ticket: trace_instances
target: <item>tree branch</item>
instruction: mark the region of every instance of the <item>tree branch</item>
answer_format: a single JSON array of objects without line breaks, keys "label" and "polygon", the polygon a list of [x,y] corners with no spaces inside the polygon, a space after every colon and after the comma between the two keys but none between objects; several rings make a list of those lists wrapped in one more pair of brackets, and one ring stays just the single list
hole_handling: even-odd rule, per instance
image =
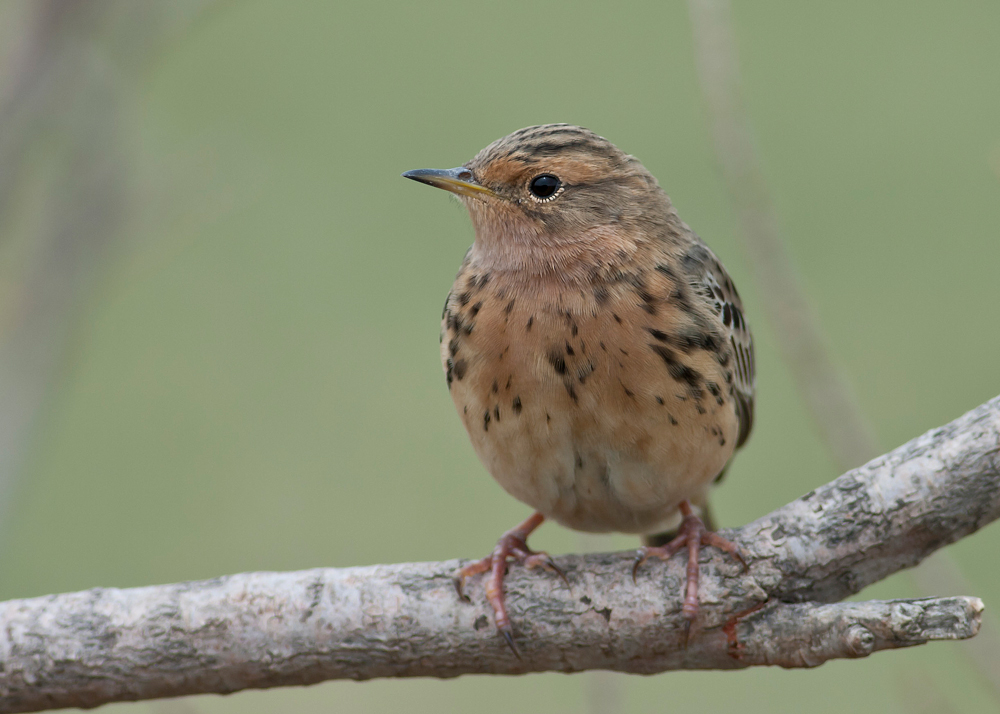
[{"label": "tree branch", "polygon": [[109,702],[313,683],[329,679],[416,676],[450,677],[468,673],[514,674],[534,671],[607,669],[644,674],[676,669],[728,669],[765,664],[799,667],[933,640],[971,637],[977,630],[983,603],[974,597],[827,605],[918,561],[937,549],[975,531],[1000,516],[1000,396],[943,427],[937,428],[729,535],[746,549],[748,572],[710,549],[703,553],[702,609],[695,629],[688,634],[679,609],[684,569],[679,560],[644,565],[635,584],[628,577],[633,553],[566,556],[557,560],[569,578],[570,588],[548,574],[514,568],[508,580],[509,604],[524,659],[516,659],[494,632],[478,580],[469,585],[472,604],[459,603],[450,577],[461,561],[234,575],[208,581],[129,589],[103,589],[0,603],[0,713],[93,706]]}]

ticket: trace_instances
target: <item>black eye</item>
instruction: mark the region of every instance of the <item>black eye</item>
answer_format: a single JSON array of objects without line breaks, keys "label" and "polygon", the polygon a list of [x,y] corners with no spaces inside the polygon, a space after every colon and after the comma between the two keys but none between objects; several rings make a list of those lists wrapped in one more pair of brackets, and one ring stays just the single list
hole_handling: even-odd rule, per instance
[{"label": "black eye", "polygon": [[555,176],[550,174],[543,174],[533,179],[528,186],[532,194],[539,198],[547,198],[553,196],[559,188],[561,184],[560,180]]}]

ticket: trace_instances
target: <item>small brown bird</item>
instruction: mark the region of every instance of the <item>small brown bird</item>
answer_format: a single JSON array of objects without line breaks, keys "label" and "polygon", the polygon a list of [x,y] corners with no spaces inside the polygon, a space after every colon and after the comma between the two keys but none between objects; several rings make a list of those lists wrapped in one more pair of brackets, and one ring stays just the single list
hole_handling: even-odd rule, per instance
[{"label": "small brown bird", "polygon": [[[666,559],[686,546],[688,562],[683,612],[690,622],[697,616],[698,547],[711,544],[741,559],[737,546],[709,531],[695,511],[705,508],[707,491],[751,432],[754,406],[754,360],[752,339],[735,286],[716,256],[679,217],[654,177],[636,159],[587,129],[562,123],[523,128],[489,145],[463,166],[450,170],[421,169],[402,175],[459,195],[472,219],[476,234],[445,304],[442,326],[442,358],[451,395],[481,461],[505,490],[537,512],[502,537],[490,556],[459,571],[458,588],[470,576],[490,570],[486,591],[498,628],[513,648],[512,630],[504,603],[503,580],[509,560],[555,569],[549,556],[529,550],[525,539],[546,517],[580,531],[636,533],[647,537],[635,567],[652,555]],[[671,528],[678,533],[669,543],[655,536]]]}]

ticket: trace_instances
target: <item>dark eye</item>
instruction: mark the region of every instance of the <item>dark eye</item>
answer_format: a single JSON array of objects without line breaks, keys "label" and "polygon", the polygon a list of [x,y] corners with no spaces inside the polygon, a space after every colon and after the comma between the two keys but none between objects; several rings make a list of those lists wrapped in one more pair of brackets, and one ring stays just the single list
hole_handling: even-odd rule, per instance
[{"label": "dark eye", "polygon": [[560,180],[555,176],[550,174],[543,174],[533,179],[529,185],[529,189],[533,195],[539,198],[548,198],[554,195],[559,188],[561,184]]}]

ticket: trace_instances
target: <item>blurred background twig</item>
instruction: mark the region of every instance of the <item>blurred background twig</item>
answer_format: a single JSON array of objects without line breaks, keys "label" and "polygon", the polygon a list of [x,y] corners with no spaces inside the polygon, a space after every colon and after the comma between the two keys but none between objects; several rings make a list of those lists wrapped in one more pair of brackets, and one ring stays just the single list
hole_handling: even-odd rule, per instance
[{"label": "blurred background twig", "polygon": [[[778,221],[760,165],[740,81],[737,43],[732,25],[730,0],[688,0],[699,79],[718,161],[738,220],[739,232],[766,315],[776,335],[780,349],[824,444],[830,451],[839,468],[845,471],[877,457],[881,452],[874,430],[862,411],[851,384],[831,356],[817,318],[798,279],[798,273],[782,239]],[[986,614],[978,639],[962,644],[969,664],[991,688],[995,698],[1000,705],[1000,634],[994,618]],[[912,572],[916,584],[927,596],[972,591],[960,568],[945,550],[940,552]]]},{"label": "blurred background twig", "polygon": [[0,64],[0,313],[0,518],[2,522],[33,428],[66,359],[77,320],[95,280],[115,258],[115,247],[135,198],[129,185],[134,138],[130,132],[135,88],[141,70],[170,37],[183,30],[211,0],[186,0],[177,3],[137,2],[88,2],[84,0],[38,0],[6,4],[0,11],[3,29]]}]

